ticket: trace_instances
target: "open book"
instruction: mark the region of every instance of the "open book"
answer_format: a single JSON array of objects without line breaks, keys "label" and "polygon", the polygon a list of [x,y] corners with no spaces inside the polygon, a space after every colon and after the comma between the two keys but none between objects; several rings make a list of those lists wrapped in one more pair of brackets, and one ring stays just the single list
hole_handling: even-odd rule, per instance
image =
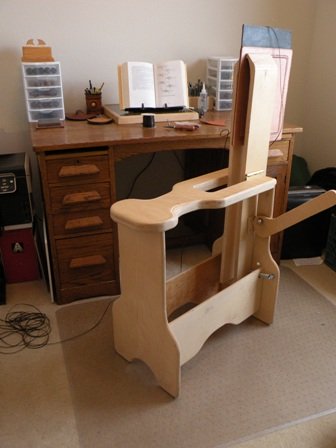
[{"label": "open book", "polygon": [[179,60],[174,60],[156,64],[152,64],[147,62],[125,62],[118,67],[120,109],[124,110],[141,109],[147,109],[182,108],[189,107],[187,77],[186,66],[184,62]]}]

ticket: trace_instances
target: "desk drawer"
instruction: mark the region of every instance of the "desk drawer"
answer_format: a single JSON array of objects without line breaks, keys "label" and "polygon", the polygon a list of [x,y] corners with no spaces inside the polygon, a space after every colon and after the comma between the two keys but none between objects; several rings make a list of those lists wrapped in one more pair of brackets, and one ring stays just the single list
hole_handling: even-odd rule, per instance
[{"label": "desk drawer", "polygon": [[64,213],[58,214],[53,217],[53,226],[55,237],[70,235],[74,235],[80,233],[96,232],[106,230],[111,230],[112,226],[112,221],[110,215],[110,208],[105,209],[92,210],[70,213]]},{"label": "desk drawer", "polygon": [[110,183],[99,183],[89,184],[85,183],[84,185],[73,185],[50,188],[50,203],[52,213],[66,212],[65,213],[85,210],[91,210],[101,208],[110,208],[112,201],[110,191]]},{"label": "desk drawer", "polygon": [[78,155],[78,157],[74,156],[58,159],[58,158],[46,160],[46,164],[48,183],[52,184],[57,183],[79,183],[97,181],[109,180],[110,173],[109,172],[108,155],[92,156],[88,156]]},{"label": "desk drawer", "polygon": [[271,144],[269,150],[269,154],[268,158],[269,162],[275,162],[288,161],[289,153],[289,149],[290,141],[286,140],[282,140],[280,141],[276,141]]},{"label": "desk drawer", "polygon": [[61,288],[70,288],[115,280],[116,276],[114,260],[112,232],[98,235],[65,239],[56,241],[56,246]]}]

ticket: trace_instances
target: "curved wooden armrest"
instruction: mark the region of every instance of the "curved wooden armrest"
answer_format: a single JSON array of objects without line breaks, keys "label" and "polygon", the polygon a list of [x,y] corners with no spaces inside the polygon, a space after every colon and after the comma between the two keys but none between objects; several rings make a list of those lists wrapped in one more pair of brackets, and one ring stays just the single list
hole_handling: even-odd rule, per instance
[{"label": "curved wooden armrest", "polygon": [[194,210],[203,209],[217,209],[226,207],[274,188],[276,183],[275,179],[264,176],[252,178],[237,184],[214,191],[206,191],[226,184],[227,180],[227,170],[220,170],[209,174],[175,184],[173,188],[169,193],[153,199],[147,200],[129,199],[120,201],[114,204],[111,208],[111,216],[114,221],[139,229],[146,231],[156,231],[161,232],[173,228],[177,225],[179,217]]}]

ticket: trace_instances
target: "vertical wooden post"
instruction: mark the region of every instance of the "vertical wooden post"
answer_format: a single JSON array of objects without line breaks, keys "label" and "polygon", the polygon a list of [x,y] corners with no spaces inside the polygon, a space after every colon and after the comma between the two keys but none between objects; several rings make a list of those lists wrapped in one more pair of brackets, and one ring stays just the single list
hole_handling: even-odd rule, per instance
[{"label": "vertical wooden post", "polygon": [[118,227],[119,235],[120,261],[121,297],[113,304],[113,323],[115,347],[117,352],[129,361],[139,359],[145,362],[151,369],[160,385],[173,396],[178,396],[180,384],[180,354],[176,341],[168,326],[166,307],[166,284],[165,243],[163,232],[142,232],[119,223]]},{"label": "vertical wooden post", "polygon": [[[270,55],[260,54],[246,55],[240,63],[239,71],[235,78],[236,88],[236,96],[234,100],[234,107],[229,165],[229,177],[228,186],[256,176],[265,175],[267,165],[269,141],[271,130],[277,75],[277,66]],[[252,267],[247,265],[252,261],[251,248],[253,244],[249,239],[253,238],[252,232],[248,232],[249,219],[253,205],[250,200],[230,207],[226,210],[223,241],[221,276],[221,282],[224,287],[231,284],[243,276]]]}]

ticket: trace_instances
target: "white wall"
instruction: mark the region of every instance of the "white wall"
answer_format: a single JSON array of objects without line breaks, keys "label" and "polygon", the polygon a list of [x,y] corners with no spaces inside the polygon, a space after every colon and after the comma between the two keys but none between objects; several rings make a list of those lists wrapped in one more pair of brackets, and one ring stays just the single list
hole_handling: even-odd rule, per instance
[{"label": "white wall", "polygon": [[302,153],[307,160],[312,173],[319,169],[331,166],[336,166],[336,48],[335,44],[336,34],[335,28],[336,10],[336,4],[335,0],[324,0],[318,2],[313,42],[311,53],[310,63],[307,67],[308,74],[304,89],[304,94],[302,98],[302,102],[305,112],[303,116],[302,125],[304,126],[303,143],[301,150]]},{"label": "white wall", "polygon": [[[20,61],[22,52],[21,47],[30,38],[42,38],[52,47],[54,59],[61,61],[63,78],[66,111],[71,112],[84,107],[84,90],[90,78],[97,85],[104,81],[103,102],[109,103],[118,101],[116,72],[118,63],[128,60],[141,60],[156,61],[179,58],[187,62],[189,81],[205,77],[205,61],[208,56],[219,55],[239,55],[241,28],[244,23],[275,26],[293,30],[294,57],[287,104],[286,119],[299,125],[303,123],[307,85],[305,81],[312,43],[316,4],[325,3],[331,7],[332,2],[318,2],[314,0],[163,0],[94,0],[55,1],[45,0],[1,0],[0,5],[0,80],[1,84],[0,107],[0,153],[30,150],[30,144],[23,92]],[[319,6],[318,23],[327,18],[331,25],[332,16],[326,18],[328,10]],[[326,76],[323,70],[316,72],[321,81],[321,75]],[[319,53],[314,44],[314,54]]]}]

